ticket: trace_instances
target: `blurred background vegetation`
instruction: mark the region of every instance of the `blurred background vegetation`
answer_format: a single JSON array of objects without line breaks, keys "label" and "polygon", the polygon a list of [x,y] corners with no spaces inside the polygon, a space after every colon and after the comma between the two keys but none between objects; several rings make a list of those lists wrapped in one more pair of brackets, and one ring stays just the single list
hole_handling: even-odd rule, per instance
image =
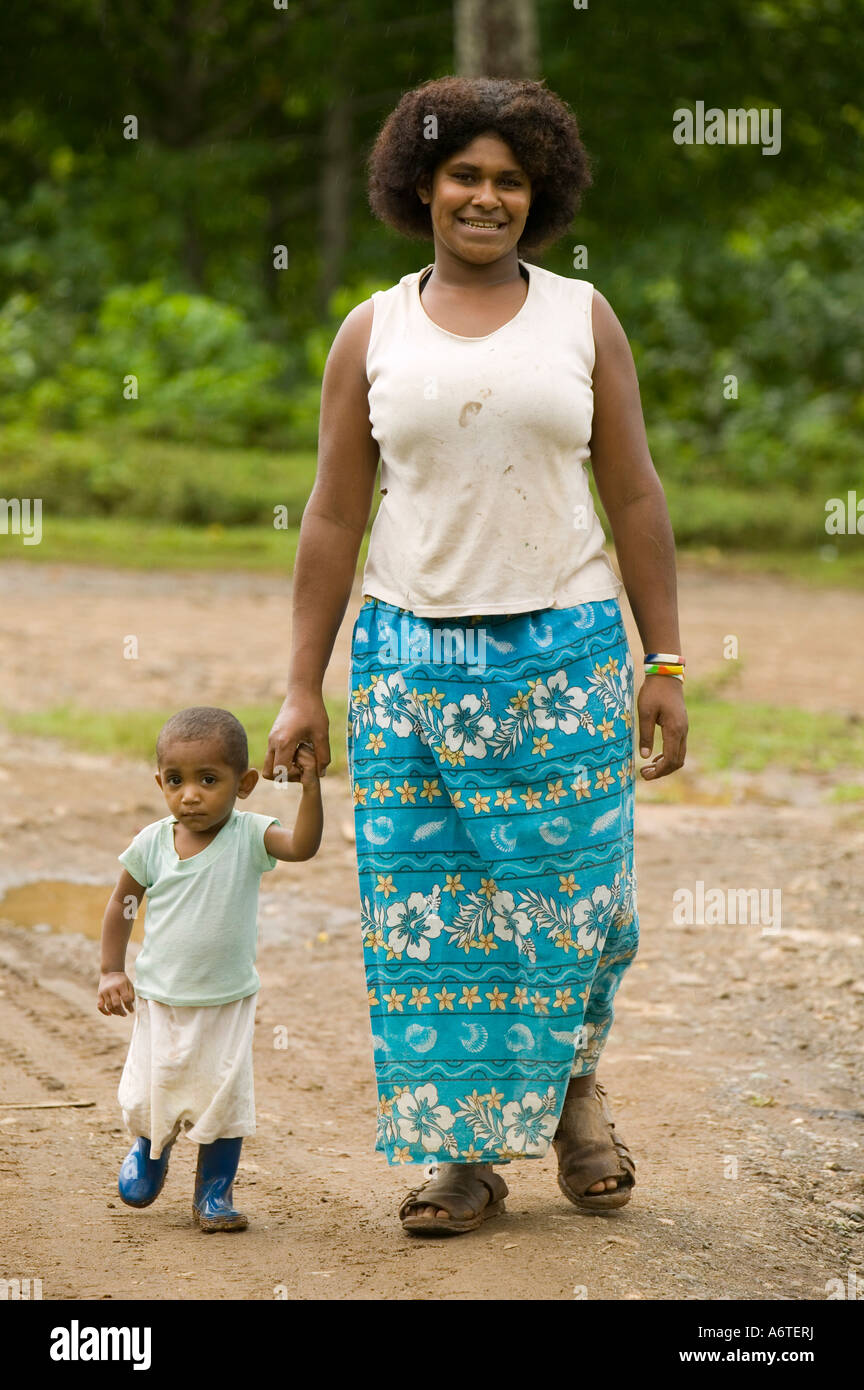
[{"label": "blurred background vegetation", "polygon": [[[276,564],[294,553],[272,534],[273,506],[284,505],[293,537],[313,478],[321,370],[335,330],[351,306],[432,259],[431,243],[402,239],[373,220],[366,201],[365,158],[380,124],[405,89],[434,76],[472,70],[542,77],[575,108],[596,178],[570,236],[534,259],[555,272],[590,279],[611,301],[634,347],[652,453],[667,490],[679,544],[845,557],[854,537],[825,538],[825,500],[862,484],[864,246],[862,62],[853,40],[864,18],[864,0],[694,0],[673,10],[612,0],[580,10],[560,0],[458,0],[451,6],[406,0],[275,0],[155,0],[143,7],[112,0],[61,0],[49,7],[7,0],[0,23],[0,494],[45,498],[46,545],[15,553],[36,560],[66,554],[135,562],[146,536],[176,555],[164,527],[201,528],[219,547],[188,545],[186,556]],[[675,145],[672,112],[702,100],[706,106],[781,108],[782,149],[772,157],[756,146]],[[112,520],[137,527],[137,546],[105,529]],[[122,396],[127,373],[139,378],[139,399]],[[123,139],[124,120],[137,117],[138,140]],[[738,399],[723,397],[728,374],[738,377]],[[285,269],[274,269],[275,246],[288,248]],[[574,249],[585,245],[588,265],[574,269]]]}]

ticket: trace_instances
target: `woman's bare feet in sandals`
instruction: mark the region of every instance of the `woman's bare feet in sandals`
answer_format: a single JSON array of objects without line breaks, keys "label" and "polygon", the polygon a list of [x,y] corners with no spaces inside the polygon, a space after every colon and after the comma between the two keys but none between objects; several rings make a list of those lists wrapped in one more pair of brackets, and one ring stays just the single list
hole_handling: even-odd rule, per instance
[{"label": "woman's bare feet in sandals", "polygon": [[[490,1164],[448,1164],[440,1166],[433,1177],[420,1187],[409,1192],[399,1208],[399,1217],[405,1230],[412,1234],[442,1235],[460,1233],[475,1229],[486,1219],[503,1211],[507,1187],[500,1175],[496,1174]],[[422,1200],[426,1193],[429,1198],[438,1200]]]},{"label": "woman's bare feet in sandals", "polygon": [[616,1128],[607,1103],[605,1091],[591,1075],[570,1079],[558,1127],[552,1141],[558,1158],[558,1182],[562,1192],[582,1212],[603,1212],[621,1207],[628,1202],[635,1182],[635,1164],[627,1147]]},{"label": "woman's bare feet in sandals", "polygon": [[[595,1079],[595,1074],[591,1073],[578,1077],[572,1077],[569,1082],[567,1094],[575,1096],[590,1096],[594,1095]],[[607,1190],[616,1190],[619,1180],[615,1177],[609,1177],[591,1185],[586,1189],[589,1194],[601,1193]]]},{"label": "woman's bare feet in sandals", "polygon": [[[472,1176],[487,1174],[492,1171],[491,1165],[487,1164],[480,1165],[476,1164],[452,1164],[448,1165],[440,1165],[434,1177],[453,1176],[459,1178],[469,1170],[473,1170]],[[430,1204],[422,1206],[418,1205],[413,1214],[425,1217],[447,1217],[447,1212]]]}]

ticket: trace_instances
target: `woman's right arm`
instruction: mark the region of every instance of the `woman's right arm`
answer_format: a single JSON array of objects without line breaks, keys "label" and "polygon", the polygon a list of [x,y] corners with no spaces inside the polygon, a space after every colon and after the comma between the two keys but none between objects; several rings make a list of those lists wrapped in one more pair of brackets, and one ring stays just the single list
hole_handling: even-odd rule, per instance
[{"label": "woman's right arm", "polygon": [[353,309],[341,325],[331,348],[323,374],[316,481],[303,514],[293,580],[293,610],[287,694],[271,730],[262,776],[271,780],[298,781],[301,773],[292,761],[299,741],[313,744],[320,776],[330,762],[329,727],[322,692],[323,677],[351,594],[360,546],[370,513],[378,461],[378,447],[370,429],[366,360],[373,316],[373,304],[369,299]]}]

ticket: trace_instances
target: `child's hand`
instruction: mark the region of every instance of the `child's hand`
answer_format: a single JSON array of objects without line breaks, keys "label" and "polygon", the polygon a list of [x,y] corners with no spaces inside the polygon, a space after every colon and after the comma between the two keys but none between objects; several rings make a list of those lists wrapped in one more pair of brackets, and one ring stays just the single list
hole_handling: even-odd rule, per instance
[{"label": "child's hand", "polygon": [[316,757],[313,749],[307,743],[299,743],[294,758],[295,764],[299,767],[301,774],[301,785],[313,785],[319,782]]},{"label": "child's hand", "polygon": [[101,974],[97,998],[97,1009],[107,1016],[114,1015],[125,1016],[127,1011],[134,1011],[135,992],[133,984],[125,972],[119,971]]}]

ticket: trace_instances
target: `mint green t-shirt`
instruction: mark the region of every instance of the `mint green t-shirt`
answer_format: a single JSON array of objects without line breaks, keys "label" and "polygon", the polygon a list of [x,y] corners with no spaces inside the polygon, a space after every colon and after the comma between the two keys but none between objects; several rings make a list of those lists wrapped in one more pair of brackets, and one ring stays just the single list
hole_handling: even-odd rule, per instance
[{"label": "mint green t-shirt", "polygon": [[247,996],[259,990],[260,982],[256,969],[258,893],[262,874],[274,868],[278,861],[264,847],[264,835],[269,825],[280,823],[276,817],[234,810],[226,823],[206,848],[189,859],[179,859],[174,842],[175,817],[169,816],[142,829],[118,858],[134,879],[146,889],[145,938],[135,964],[135,990],[141,997],[176,1006],[221,1005]]}]

